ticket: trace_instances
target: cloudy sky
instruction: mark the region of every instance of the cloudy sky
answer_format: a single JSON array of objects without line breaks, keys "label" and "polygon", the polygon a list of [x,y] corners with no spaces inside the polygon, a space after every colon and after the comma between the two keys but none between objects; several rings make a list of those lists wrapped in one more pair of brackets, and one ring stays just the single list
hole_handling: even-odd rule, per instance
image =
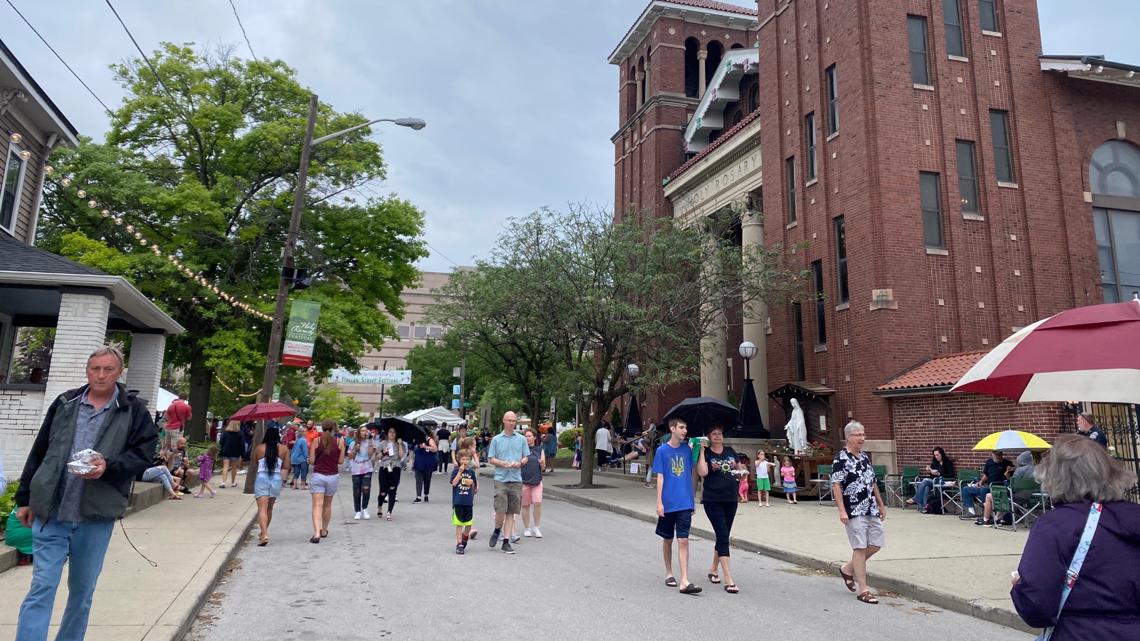
[{"label": "cloudy sky", "polygon": [[[356,111],[372,118],[418,116],[429,123],[420,133],[392,127],[377,130],[390,169],[387,180],[361,193],[395,193],[416,203],[427,213],[426,238],[433,254],[420,264],[424,270],[447,271],[487,252],[505,218],[546,206],[563,209],[569,202],[611,207],[613,196],[613,152],[609,137],[617,129],[616,70],[605,59],[646,4],[646,0],[440,0],[366,2],[362,0],[233,0],[256,56],[284,59],[322,99],[342,111]],[[105,2],[95,0],[10,0],[105,102],[116,107],[122,95],[106,66],[137,54]],[[1140,64],[1140,43],[1131,27],[1140,17],[1140,4],[1133,0],[1039,0],[1044,50],[1052,54],[1101,53],[1115,60]],[[239,45],[238,54],[250,55],[228,0],[111,0],[148,54],[160,41],[193,42],[205,45]],[[0,4],[0,37],[83,134],[100,137],[109,125],[104,111],[5,4]]]}]

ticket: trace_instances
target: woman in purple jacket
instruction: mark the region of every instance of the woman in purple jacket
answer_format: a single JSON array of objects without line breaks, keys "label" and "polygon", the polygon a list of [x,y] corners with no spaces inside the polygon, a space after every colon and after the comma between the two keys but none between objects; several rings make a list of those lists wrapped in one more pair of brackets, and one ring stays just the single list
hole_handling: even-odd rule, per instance
[{"label": "woman in purple jacket", "polygon": [[[1040,628],[1056,626],[1051,641],[1083,639],[1105,639],[1140,641],[1140,549],[1140,505],[1124,500],[1125,495],[1138,479],[1119,462],[1110,457],[1103,447],[1088,438],[1067,435],[1058,438],[1049,454],[1037,468],[1036,476],[1056,507],[1035,523],[1028,537],[1017,572],[1014,576],[1011,596],[1017,612],[1028,625]],[[1104,504],[1100,519],[1078,578],[1058,619],[1063,583],[1084,529],[1093,500]]]}]

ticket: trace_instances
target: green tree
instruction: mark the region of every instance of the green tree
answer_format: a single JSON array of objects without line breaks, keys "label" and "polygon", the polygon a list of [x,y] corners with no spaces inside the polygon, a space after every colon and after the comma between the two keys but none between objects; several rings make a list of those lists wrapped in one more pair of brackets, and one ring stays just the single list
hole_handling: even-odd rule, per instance
[{"label": "green tree", "polygon": [[363,423],[365,419],[361,414],[361,406],[356,400],[332,387],[325,387],[318,390],[309,408],[314,420],[319,421],[330,419],[335,421],[340,425],[348,425],[355,426]]},{"label": "green tree", "polygon": [[[138,58],[112,67],[126,94],[103,145],[85,139],[77,150],[63,150],[55,159],[58,179],[47,187],[39,241],[42,246],[103,270],[125,276],[187,329],[168,343],[167,359],[189,369],[190,402],[197,409],[235,402],[235,394],[259,387],[269,324],[242,313],[150,251],[156,245],[225,291],[267,313],[271,313],[310,94],[298,81],[293,70],[280,61],[236,59],[227,52],[205,53],[166,42],[152,57],[159,78]],[[309,194],[297,252],[297,266],[309,269],[315,284],[293,295],[323,303],[311,377],[318,381],[334,366],[356,369],[364,351],[396,333],[389,317],[402,317],[404,307],[398,295],[419,277],[412,263],[426,255],[422,244],[423,214],[408,202],[395,197],[356,199],[353,189],[385,177],[380,148],[366,128],[314,149],[309,178]],[[339,113],[322,103],[316,127],[317,136],[366,122],[362,115]],[[202,435],[205,412],[196,412],[189,430]],[[229,390],[213,395],[215,378],[224,381]],[[131,232],[139,232],[149,245],[140,247]],[[101,206],[89,208],[86,199],[94,198]],[[111,219],[100,215],[104,206],[112,211]]]},{"label": "green tree", "polygon": [[408,354],[406,368],[412,371],[412,380],[410,384],[391,387],[391,400],[386,409],[394,413],[402,414],[439,405],[450,408],[454,385],[460,384],[460,379],[453,377],[454,369],[465,363],[466,371],[462,401],[466,403],[481,398],[485,386],[497,378],[481,359],[468,358],[469,350],[455,331],[450,331],[439,339],[429,340],[424,344],[413,347]]},{"label": "green tree", "polygon": [[[666,218],[640,224],[634,216],[617,223],[605,212],[574,209],[564,213],[543,210],[510,222],[498,240],[491,258],[444,287],[435,310],[440,320],[493,344],[513,345],[524,340],[535,360],[519,359],[515,366],[564,398],[569,395],[590,401],[579,408],[591,425],[622,396],[635,390],[623,374],[628,363],[638,363],[641,369],[640,387],[663,385],[699,378],[701,339],[725,327],[720,311],[727,304],[740,305],[762,300],[774,305],[806,294],[807,273],[785,267],[785,249],[778,245],[742,250],[733,237],[740,218],[731,211],[700,226],[678,227]],[[592,485],[593,429],[584,430],[582,484]],[[504,313],[480,315],[471,311],[488,298],[506,307]]]}]

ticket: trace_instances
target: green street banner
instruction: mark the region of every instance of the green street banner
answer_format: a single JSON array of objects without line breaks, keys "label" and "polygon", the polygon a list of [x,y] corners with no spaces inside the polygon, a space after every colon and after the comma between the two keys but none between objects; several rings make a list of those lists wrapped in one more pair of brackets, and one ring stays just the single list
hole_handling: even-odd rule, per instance
[{"label": "green street banner", "polygon": [[292,304],[281,363],[286,366],[309,367],[312,363],[312,355],[317,334],[318,321],[321,304],[316,302],[300,300],[294,300]]}]

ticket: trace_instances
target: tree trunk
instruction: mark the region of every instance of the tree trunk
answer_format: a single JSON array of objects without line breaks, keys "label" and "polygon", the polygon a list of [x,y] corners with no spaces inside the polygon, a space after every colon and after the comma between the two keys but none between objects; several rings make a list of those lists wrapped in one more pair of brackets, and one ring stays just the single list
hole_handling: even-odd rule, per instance
[{"label": "tree trunk", "polygon": [[184,434],[188,441],[203,440],[207,437],[208,433],[206,429],[206,415],[209,405],[212,383],[213,371],[204,364],[205,358],[200,349],[194,348],[191,352],[190,381],[190,389],[189,400],[192,410],[192,414],[189,421],[184,427]]}]

